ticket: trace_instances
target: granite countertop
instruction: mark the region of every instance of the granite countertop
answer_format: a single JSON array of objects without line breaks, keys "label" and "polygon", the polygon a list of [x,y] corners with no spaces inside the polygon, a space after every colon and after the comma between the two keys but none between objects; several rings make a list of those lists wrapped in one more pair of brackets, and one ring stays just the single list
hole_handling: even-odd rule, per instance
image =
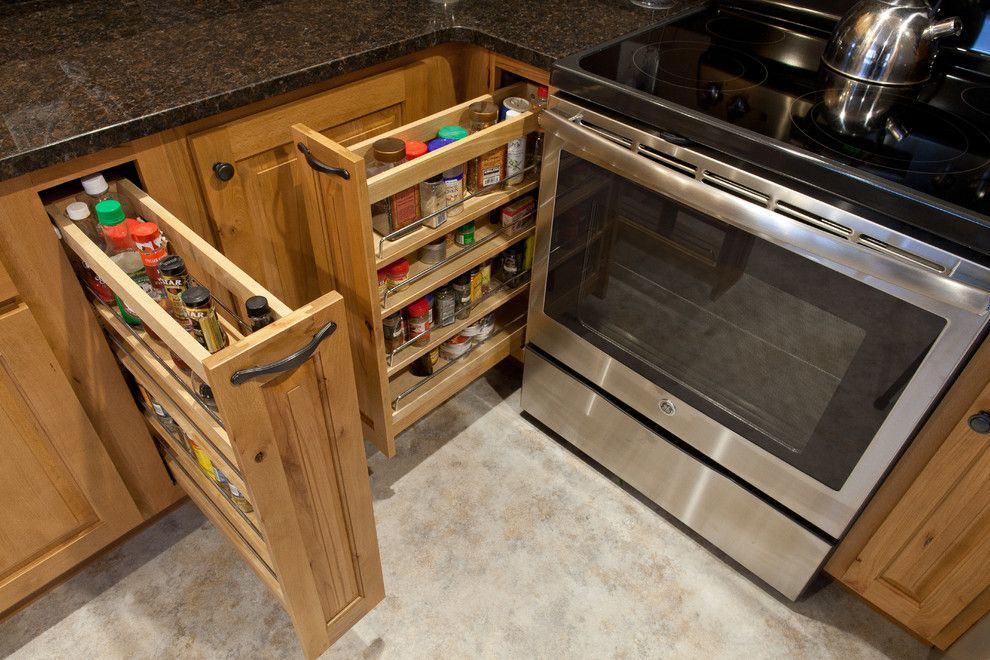
[{"label": "granite countertop", "polygon": [[218,4],[204,0],[128,0],[111,4],[97,0],[24,0],[0,5],[0,117],[0,181],[15,176],[382,62],[443,42],[469,42],[546,69],[554,60],[639,28],[699,2],[695,0],[676,0],[672,10],[654,11],[639,9],[626,0],[471,0],[443,3],[432,0],[352,1],[314,0],[232,0]]}]

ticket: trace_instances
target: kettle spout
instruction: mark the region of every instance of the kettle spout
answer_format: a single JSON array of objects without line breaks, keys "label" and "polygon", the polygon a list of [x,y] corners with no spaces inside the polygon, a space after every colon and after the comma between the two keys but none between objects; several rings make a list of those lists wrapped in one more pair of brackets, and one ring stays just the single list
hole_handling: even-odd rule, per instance
[{"label": "kettle spout", "polygon": [[932,23],[924,32],[925,36],[933,40],[948,36],[958,36],[962,31],[963,25],[959,17],[953,17]]}]

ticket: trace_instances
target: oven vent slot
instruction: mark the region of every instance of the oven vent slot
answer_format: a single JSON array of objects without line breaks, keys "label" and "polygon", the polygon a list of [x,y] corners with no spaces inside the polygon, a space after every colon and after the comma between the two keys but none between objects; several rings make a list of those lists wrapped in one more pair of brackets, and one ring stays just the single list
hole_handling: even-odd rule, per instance
[{"label": "oven vent slot", "polygon": [[850,228],[830,220],[806,211],[800,208],[787,203],[778,201],[775,208],[776,212],[789,218],[811,226],[843,239],[847,239],[852,236],[853,230]]},{"label": "oven vent slot", "polygon": [[638,150],[639,155],[643,156],[651,160],[680,173],[694,178],[697,171],[697,167],[685,161],[681,160],[652,148],[641,144]]},{"label": "oven vent slot", "polygon": [[769,202],[769,195],[764,194],[746,186],[739,184],[724,177],[707,170],[703,172],[702,182],[750,202],[766,208]]},{"label": "oven vent slot", "polygon": [[906,261],[912,264],[940,274],[946,273],[948,269],[943,265],[870,236],[866,235],[860,235],[858,243],[868,248],[883,254]]},{"label": "oven vent slot", "polygon": [[580,122],[582,126],[595,133],[605,139],[623,146],[626,148],[631,148],[632,144],[631,140],[613,132],[590,123],[582,119]]}]

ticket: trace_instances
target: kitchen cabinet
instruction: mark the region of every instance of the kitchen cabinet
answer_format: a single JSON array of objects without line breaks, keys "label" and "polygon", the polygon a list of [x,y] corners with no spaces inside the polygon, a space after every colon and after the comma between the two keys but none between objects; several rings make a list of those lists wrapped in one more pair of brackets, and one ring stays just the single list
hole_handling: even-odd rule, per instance
[{"label": "kitchen cabinet", "polygon": [[985,343],[970,362],[826,567],[839,581],[922,638],[944,650],[990,610],[990,381],[990,343]]},{"label": "kitchen cabinet", "polygon": [[[436,327],[419,343],[409,336],[403,344],[386,353],[382,322],[432,291],[531,237],[534,210],[518,221],[523,225],[510,231],[488,220],[489,214],[509,202],[529,193],[535,197],[537,172],[527,172],[519,184],[466,198],[457,215],[450,215],[438,228],[414,224],[383,236],[372,229],[371,204],[417,185],[423,181],[537,130],[536,114],[530,111],[474,133],[464,139],[369,178],[364,163],[376,139],[398,135],[404,140],[431,140],[444,125],[469,125],[469,105],[480,100],[500,102],[507,96],[535,96],[535,86],[523,83],[469,101],[347,147],[302,123],[292,127],[293,138],[308,157],[295,160],[295,176],[303,187],[320,288],[334,286],[344,295],[352,334],[352,348],[357,366],[359,400],[365,436],[389,457],[395,454],[395,436],[502,359],[522,347],[528,282],[524,275],[497,283],[484,298],[472,298],[472,306],[451,326]],[[439,360],[430,375],[414,372],[413,362],[439,348],[443,342],[492,313],[495,326],[492,336],[460,357]],[[417,259],[418,248],[438,240],[468,222],[476,222],[471,245],[447,247],[447,256],[436,264]],[[411,263],[407,280],[401,285],[379,290],[377,272],[402,257]]]},{"label": "kitchen cabinet", "polygon": [[0,450],[3,456],[0,466],[0,556],[0,612],[5,611],[69,569],[89,557],[141,522],[141,515],[51,350],[29,308],[21,302],[0,314]]},{"label": "kitchen cabinet", "polygon": [[[219,307],[219,321],[228,339],[227,345],[211,354],[63,214],[71,195],[55,200],[46,207],[67,248],[99,275],[143,322],[141,328],[126,324],[114,308],[95,301],[91,307],[119,364],[169,417],[153,414],[155,405],[147,406],[145,420],[173,477],[288,611],[306,656],[316,657],[384,597],[383,585],[343,299],[333,291],[293,310],[134,184],[124,178],[113,183],[116,195],[146,220],[157,223],[177,253],[185,258],[197,282],[210,288],[216,302],[232,300],[237,308]],[[248,297],[261,295],[267,299],[275,322],[252,333],[241,312]],[[203,385],[209,386],[214,402],[203,397]]]},{"label": "kitchen cabinet", "polygon": [[299,156],[287,127],[300,122],[340,144],[352,144],[454,104],[455,87],[449,61],[438,54],[333,89],[195,133],[188,138],[196,170],[222,251],[289,305],[301,305],[332,289],[319,286],[312,244],[309,239],[302,198],[292,174],[292,164]]}]

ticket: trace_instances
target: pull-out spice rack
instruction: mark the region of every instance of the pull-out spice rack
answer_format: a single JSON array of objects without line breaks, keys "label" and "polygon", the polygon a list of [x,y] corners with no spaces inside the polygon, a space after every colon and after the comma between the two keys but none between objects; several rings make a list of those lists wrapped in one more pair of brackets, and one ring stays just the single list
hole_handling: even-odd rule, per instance
[{"label": "pull-out spice rack", "polygon": [[[532,235],[532,227],[505,233],[498,225],[479,221],[513,200],[536,191],[539,169],[529,164],[519,184],[467,197],[459,204],[462,211],[435,228],[419,223],[382,235],[372,229],[371,204],[538,130],[537,115],[531,111],[512,117],[435,151],[368,178],[365,159],[371,157],[374,141],[386,137],[429,142],[444,125],[470,125],[470,105],[479,101],[500,102],[511,95],[535,99],[535,85],[521,83],[469,101],[347,148],[303,125],[292,126],[294,142],[306,158],[295,159],[293,172],[304,193],[321,290],[338,289],[345,298],[358,381],[358,393],[364,435],[389,457],[395,454],[395,434],[405,429],[511,353],[521,350],[524,334],[527,285],[522,283],[496,290],[483,300],[476,300],[468,319],[458,319],[455,325],[432,329],[428,345],[418,346],[412,341],[390,353],[385,350],[382,322],[387,317]],[[419,358],[488,314],[495,314],[496,326],[492,336],[455,361],[441,360],[430,376],[416,376],[409,368]],[[429,265],[416,260],[417,250],[469,222],[477,220],[473,245],[451,248],[442,262]],[[403,257],[411,263],[407,280],[379,295],[377,271]]]},{"label": "pull-out spice rack", "polygon": [[[133,327],[124,322],[116,308],[94,301],[94,310],[121,365],[168,413],[185,435],[177,438],[152,417],[147,418],[171,474],[288,610],[306,655],[316,657],[384,597],[382,576],[356,395],[344,303],[340,294],[332,291],[296,310],[289,308],[132,183],[124,179],[114,183],[114,194],[146,221],[157,223],[176,253],[183,257],[193,277],[211,290],[230,343],[212,355],[63,214],[70,199],[58,200],[47,207],[67,249],[104,281],[143,321],[143,327]],[[237,314],[249,296],[266,296],[273,314],[273,323],[251,334]],[[191,453],[184,439],[193,436],[198,447],[250,503],[250,512],[239,506]],[[173,353],[213,390],[216,412],[199,398],[189,376],[181,372],[171,357]],[[130,401],[107,401],[108,406],[132,405]]]}]

